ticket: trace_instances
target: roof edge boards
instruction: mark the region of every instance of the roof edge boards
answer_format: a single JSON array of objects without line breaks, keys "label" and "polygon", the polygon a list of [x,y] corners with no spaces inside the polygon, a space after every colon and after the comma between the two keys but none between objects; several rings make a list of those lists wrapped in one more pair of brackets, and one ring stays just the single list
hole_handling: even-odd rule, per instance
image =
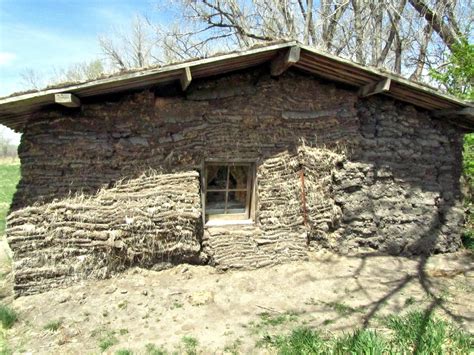
[{"label": "roof edge boards", "polygon": [[[79,107],[81,98],[135,89],[141,89],[170,81],[177,81],[185,92],[193,80],[266,63],[270,67],[271,76],[279,76],[292,66],[314,75],[329,78],[334,82],[345,83],[357,89],[359,97],[366,97],[379,94],[432,111],[433,117],[470,122],[474,131],[474,104],[437,91],[435,88],[408,80],[396,74],[384,72],[376,68],[364,66],[294,41],[290,41],[206,58],[150,69],[143,69],[123,74],[58,88],[53,88],[0,99],[0,120],[17,130],[22,130],[28,116],[40,108],[54,103],[69,107]],[[63,96],[66,102],[57,101]]]},{"label": "roof edge boards", "polygon": [[439,91],[432,87],[406,79],[393,73],[385,72],[373,67],[365,66],[356,63],[344,58],[327,53],[306,45],[300,45],[301,48],[308,52],[348,66],[374,75],[380,77],[380,79],[389,78],[392,82],[413,88],[413,89],[421,91],[427,94],[433,95],[441,99],[447,100],[461,106],[470,106],[470,104],[449,94],[437,92]]},{"label": "roof edge boards", "polygon": [[142,77],[146,77],[165,72],[181,71],[186,68],[191,68],[214,62],[238,57],[251,55],[289,47],[298,46],[297,41],[292,41],[248,50],[246,51],[232,53],[176,64],[166,66],[153,69],[145,69],[140,71],[136,71],[127,74],[111,76],[103,79],[99,79],[60,88],[54,88],[37,91],[37,92],[8,97],[0,99],[0,106],[9,103],[43,96],[52,94],[61,93],[73,92],[77,90],[96,86],[113,82],[119,82]]}]

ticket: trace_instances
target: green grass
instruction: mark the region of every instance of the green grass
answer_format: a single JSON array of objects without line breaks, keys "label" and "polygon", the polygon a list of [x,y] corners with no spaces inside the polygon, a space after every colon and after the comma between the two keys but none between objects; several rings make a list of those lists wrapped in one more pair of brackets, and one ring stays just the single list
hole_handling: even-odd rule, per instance
[{"label": "green grass", "polygon": [[185,353],[188,355],[193,355],[197,354],[197,352],[198,340],[195,338],[191,336],[184,336],[181,340],[183,344],[185,349]]},{"label": "green grass", "polygon": [[461,330],[452,324],[434,316],[418,311],[413,311],[401,316],[390,316],[384,322],[385,328],[383,332],[369,329],[361,329],[354,332],[337,337],[333,336],[324,336],[318,331],[305,327],[294,329],[289,335],[266,335],[260,344],[272,348],[276,353],[284,355],[313,354],[341,355],[346,354],[441,354],[468,354],[474,351],[474,340],[473,336]]},{"label": "green grass", "polygon": [[297,314],[294,312],[286,312],[281,314],[275,315],[273,315],[267,312],[265,312],[260,314],[261,321],[261,325],[264,326],[277,326],[285,323],[288,322],[297,320]]},{"label": "green grass", "polygon": [[4,329],[8,329],[11,328],[16,321],[17,320],[17,316],[16,312],[9,307],[4,305],[0,305],[0,321]]},{"label": "green grass", "polygon": [[18,160],[13,160],[0,159],[0,227],[0,236],[5,232],[6,217],[18,182],[20,178],[20,164]]},{"label": "green grass", "polygon": [[361,312],[360,309],[355,308],[345,304],[341,302],[327,302],[325,304],[334,310],[338,315],[343,316],[347,316],[357,312]]},{"label": "green grass", "polygon": [[[474,251],[474,229],[470,228],[470,229],[465,230],[461,237],[462,243],[465,249],[472,251]],[[470,226],[474,225],[474,221],[470,221]],[[471,216],[470,219],[473,219]]]},{"label": "green grass", "polygon": [[58,330],[61,326],[62,324],[62,320],[55,320],[47,323],[43,328],[45,330],[53,331],[54,332]]},{"label": "green grass", "polygon": [[161,347],[157,347],[157,346],[151,343],[145,345],[145,354],[148,355],[166,355],[168,354],[166,350],[162,349]]},{"label": "green grass", "polygon": [[387,354],[392,353],[391,348],[387,340],[376,332],[372,330],[358,330],[352,334],[345,335],[338,338],[334,341],[333,349],[332,350],[334,354]]},{"label": "green grass", "polygon": [[394,332],[393,342],[400,351],[410,352],[421,354],[442,354],[446,353],[463,354],[467,354],[474,349],[474,339],[472,335],[467,334],[450,323],[431,315],[427,315],[420,311],[413,311],[403,316],[393,316],[388,318],[386,322],[387,327]]},{"label": "green grass", "polygon": [[118,343],[118,339],[115,336],[115,332],[113,331],[109,331],[101,329],[101,330],[97,331],[96,334],[99,333],[101,334],[99,341],[99,348],[101,349],[102,353],[110,347]]},{"label": "green grass", "polygon": [[133,355],[133,352],[131,350],[125,349],[121,349],[117,351],[116,350],[115,355]]},{"label": "green grass", "polygon": [[269,346],[277,350],[278,354],[284,355],[311,354],[323,354],[328,352],[329,350],[327,342],[321,337],[319,333],[309,328],[298,328],[293,330],[290,335],[284,336],[279,335],[272,337],[267,335],[266,341]]}]

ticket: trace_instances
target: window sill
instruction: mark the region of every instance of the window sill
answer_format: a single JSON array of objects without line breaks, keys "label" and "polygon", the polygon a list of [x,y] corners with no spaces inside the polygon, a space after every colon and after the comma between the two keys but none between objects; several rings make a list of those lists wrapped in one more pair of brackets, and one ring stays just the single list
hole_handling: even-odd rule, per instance
[{"label": "window sill", "polygon": [[245,219],[247,220],[213,220],[206,222],[205,227],[223,226],[234,225],[253,225],[254,221],[250,219]]}]

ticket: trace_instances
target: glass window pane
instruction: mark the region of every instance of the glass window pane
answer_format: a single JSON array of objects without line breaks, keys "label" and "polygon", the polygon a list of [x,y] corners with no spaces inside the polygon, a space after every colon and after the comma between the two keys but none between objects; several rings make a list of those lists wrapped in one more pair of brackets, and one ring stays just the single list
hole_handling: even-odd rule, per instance
[{"label": "glass window pane", "polygon": [[249,173],[249,166],[231,166],[230,168],[229,183],[229,189],[247,189],[247,181]]},{"label": "glass window pane", "polygon": [[225,212],[225,199],[226,193],[224,192],[207,192],[206,197],[206,213],[209,214],[224,214]]},{"label": "glass window pane", "polygon": [[223,166],[211,165],[207,167],[207,185],[208,189],[226,189],[227,181],[227,172],[228,166]]},{"label": "glass window pane", "polygon": [[245,213],[246,209],[247,192],[245,191],[230,191],[228,197],[227,212],[228,214],[239,213]]}]

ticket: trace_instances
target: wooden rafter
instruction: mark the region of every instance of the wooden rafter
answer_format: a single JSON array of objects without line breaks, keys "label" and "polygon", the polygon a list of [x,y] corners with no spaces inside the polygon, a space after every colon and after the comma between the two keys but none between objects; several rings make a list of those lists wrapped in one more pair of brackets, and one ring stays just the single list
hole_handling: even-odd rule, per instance
[{"label": "wooden rafter", "polygon": [[300,58],[300,54],[301,48],[298,46],[292,46],[286,50],[281,52],[272,60],[271,65],[271,76],[279,76],[284,72],[290,67],[298,62]]},{"label": "wooden rafter", "polygon": [[73,108],[80,107],[81,103],[80,99],[76,96],[70,93],[56,93],[54,97],[55,103],[59,104],[63,106]]},{"label": "wooden rafter", "polygon": [[359,97],[366,97],[377,94],[389,91],[390,90],[391,80],[390,78],[384,78],[383,80],[376,82],[370,83],[361,87],[359,90]]},{"label": "wooden rafter", "polygon": [[183,91],[187,91],[186,90],[189,86],[191,84],[192,78],[191,70],[189,67],[185,67],[183,70],[183,72],[180,78],[181,87]]}]

